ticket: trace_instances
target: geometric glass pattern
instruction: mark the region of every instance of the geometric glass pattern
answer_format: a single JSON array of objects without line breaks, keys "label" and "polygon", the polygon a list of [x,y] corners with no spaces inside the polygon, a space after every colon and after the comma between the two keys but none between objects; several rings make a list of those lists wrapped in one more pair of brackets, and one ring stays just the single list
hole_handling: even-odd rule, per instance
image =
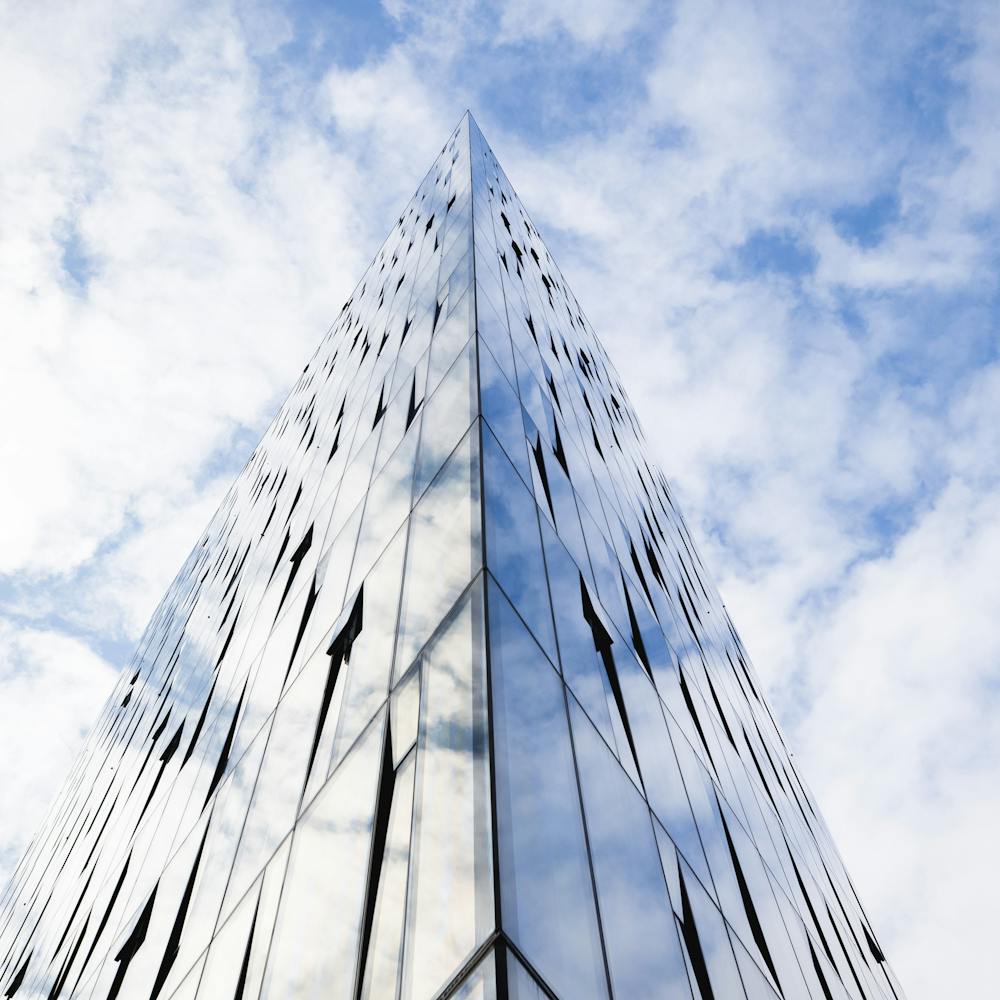
[{"label": "geometric glass pattern", "polygon": [[793,765],[747,654],[699,558],[664,476],[647,459],[642,431],[615,370],[472,118],[466,114],[314,355],[161,602],[53,807],[0,898],[0,990],[5,997],[164,1000],[331,998],[350,1000],[681,998],[685,1000],[902,1000],[902,995],[811,795]]}]

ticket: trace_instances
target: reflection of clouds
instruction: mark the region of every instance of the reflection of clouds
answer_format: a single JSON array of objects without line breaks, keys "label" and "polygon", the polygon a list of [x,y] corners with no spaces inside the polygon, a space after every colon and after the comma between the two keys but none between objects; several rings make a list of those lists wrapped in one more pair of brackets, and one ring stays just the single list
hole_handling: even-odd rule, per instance
[{"label": "reflection of clouds", "polygon": [[483,439],[483,457],[486,504],[487,559],[489,566],[516,607],[525,618],[547,652],[554,660],[555,651],[547,581],[543,562],[537,515],[534,501],[512,467],[490,431],[485,429]]},{"label": "reflection of clouds", "polygon": [[421,668],[423,686],[413,858],[408,909],[404,994],[406,1000],[428,1000],[492,928],[493,899],[488,775],[485,740],[485,691],[484,666],[478,622],[481,615],[479,590],[474,590],[443,632],[426,651]]},{"label": "reflection of clouds", "polygon": [[647,807],[580,708],[570,700],[574,742],[579,770],[599,905],[612,982],[617,996],[633,998],[656,997],[671,998],[683,994],[686,975],[673,926],[673,921]]},{"label": "reflection of clouds", "polygon": [[494,683],[494,712],[497,789],[504,923],[521,948],[560,995],[584,998],[606,995],[598,932],[561,684],[558,677],[524,629],[507,602],[491,586],[490,629]]},{"label": "reflection of clouds", "polygon": [[338,686],[343,688],[342,702],[337,717],[330,718],[328,724],[336,734],[330,766],[334,767],[373,716],[388,694],[397,606],[405,544],[405,531],[400,530],[363,584],[362,628],[352,645],[349,659],[342,664]]},{"label": "reflection of clouds", "polygon": [[610,745],[616,745],[609,709],[605,670],[596,651],[593,633],[584,618],[580,586],[580,572],[567,551],[553,534],[547,523],[543,521],[542,526],[556,628],[561,663],[564,678]]},{"label": "reflection of clouds", "polygon": [[[414,481],[414,496],[419,497],[440,469],[475,416],[474,401],[475,373],[475,343],[470,340],[471,328],[468,323],[460,333],[462,344],[468,341],[468,345],[424,404],[419,450]],[[441,331],[435,334],[433,352],[440,343]]]},{"label": "reflection of clouds", "polygon": [[478,489],[478,469],[474,466],[473,436],[471,432],[458,447],[411,514],[410,537],[396,657],[399,671],[405,669],[468,583],[480,561]]},{"label": "reflection of clouds", "polygon": [[712,987],[717,997],[739,997],[743,991],[742,983],[722,915],[709,897],[691,869],[681,862],[683,881],[691,907],[695,933],[704,957]]},{"label": "reflection of clouds", "polygon": [[392,694],[390,703],[393,761],[396,767],[416,740],[419,719],[420,674],[418,669],[409,673],[406,678],[397,685]]},{"label": "reflection of clouds", "polygon": [[292,853],[281,902],[262,1000],[286,1000],[293,997],[348,996],[354,983],[355,953],[360,923],[385,718],[383,713],[341,765],[300,821],[293,838]]},{"label": "reflection of clouds", "polygon": [[384,855],[367,962],[362,1000],[376,1000],[395,996],[400,966],[410,848],[410,840],[415,768],[415,757],[411,754],[396,775]]},{"label": "reflection of clouds", "polygon": [[242,896],[281,840],[292,829],[304,780],[304,772],[310,749],[325,674],[322,661],[314,660],[305,669],[283,697],[272,724],[252,800],[242,832],[237,856],[226,892],[222,915],[226,916],[229,907]]},{"label": "reflection of clouds", "polygon": [[[216,923],[247,809],[264,753],[267,732],[257,738],[219,791],[214,805],[204,851],[187,916],[173,975],[168,983],[176,982],[188,965],[207,945]],[[175,901],[169,901],[158,892],[158,908],[176,913]]]},{"label": "reflection of clouds", "polygon": [[356,588],[371,569],[371,564],[406,518],[410,510],[412,495],[412,482],[418,437],[415,431],[411,431],[373,482],[365,502],[364,516],[351,573],[350,589]]}]

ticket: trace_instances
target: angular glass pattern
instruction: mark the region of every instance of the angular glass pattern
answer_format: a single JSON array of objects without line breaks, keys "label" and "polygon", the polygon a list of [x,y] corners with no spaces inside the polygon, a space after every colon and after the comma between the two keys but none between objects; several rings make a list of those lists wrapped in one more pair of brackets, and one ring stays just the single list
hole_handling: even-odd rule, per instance
[{"label": "angular glass pattern", "polygon": [[349,1000],[680,998],[684,1000],[903,1000],[814,800],[792,762],[744,647],[706,572],[665,478],[651,462],[643,433],[616,371],[470,114],[465,115],[316,351],[154,614],[59,796],[0,898],[0,994],[6,997],[163,1000],[326,998]]}]

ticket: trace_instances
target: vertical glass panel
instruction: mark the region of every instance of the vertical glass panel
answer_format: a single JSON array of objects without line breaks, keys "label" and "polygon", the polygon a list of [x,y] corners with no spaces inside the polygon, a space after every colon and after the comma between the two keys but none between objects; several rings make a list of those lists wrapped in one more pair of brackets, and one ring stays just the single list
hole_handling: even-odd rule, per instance
[{"label": "vertical glass panel", "polygon": [[266,730],[258,736],[231,775],[221,787],[212,810],[211,822],[187,913],[175,967],[182,970],[206,947],[217,923],[239,838],[241,834],[268,735]]},{"label": "vertical glass panel", "polygon": [[472,339],[425,405],[421,431],[420,445],[414,478],[414,496],[419,497],[440,469],[476,415],[475,344]]},{"label": "vertical glass panel", "polygon": [[337,500],[330,526],[331,532],[338,532],[340,528],[348,519],[363,497],[370,482],[379,435],[376,433],[368,435],[365,445],[352,460],[346,470],[338,493]]},{"label": "vertical glass panel", "polygon": [[619,566],[617,557],[607,541],[605,536],[585,507],[578,505],[580,520],[584,530],[587,550],[597,586],[597,593],[602,605],[611,618],[616,628],[624,634],[628,633],[629,627]]},{"label": "vertical glass panel", "polygon": [[547,582],[539,533],[537,510],[533,499],[517,475],[491,432],[486,428],[483,434],[483,453],[487,550],[487,564],[550,658],[556,660],[555,645]]},{"label": "vertical glass panel", "polygon": [[370,570],[373,563],[408,515],[411,507],[413,475],[417,444],[417,434],[407,436],[391,456],[383,469],[374,479],[365,502],[363,519],[351,572],[350,590],[355,589]]},{"label": "vertical glass panel", "polygon": [[245,823],[221,915],[224,920],[233,905],[242,897],[285,835],[290,832],[298,809],[324,678],[323,663],[313,658],[280,701],[270,732],[249,812]]},{"label": "vertical glass panel", "polygon": [[584,618],[579,570],[546,521],[542,520],[541,526],[560,656],[564,678],[608,743],[614,747],[615,743],[608,706],[608,694],[605,673],[596,649],[592,630]]},{"label": "vertical glass panel", "polygon": [[571,553],[587,579],[592,579],[587,549],[585,544],[579,515],[574,494],[569,480],[560,464],[543,441],[541,447],[544,457],[549,492],[554,513],[555,525],[561,539]]},{"label": "vertical glass panel", "polygon": [[430,1000],[494,928],[494,911],[491,820],[482,593],[481,584],[476,584],[426,651],[421,663],[421,717],[417,751],[417,782],[414,815],[413,858],[409,889],[403,1000]]},{"label": "vertical glass panel", "polygon": [[570,698],[570,714],[602,925],[614,995],[621,998],[679,998],[687,995],[687,977],[674,926],[648,809],[618,763],[574,699]]},{"label": "vertical glass panel", "polygon": [[[687,795],[681,795],[674,784],[663,783],[660,789],[661,798],[658,803],[657,814],[685,858],[695,869],[706,886],[713,886],[706,859],[708,845],[704,845],[704,837],[710,834],[714,819],[712,805],[707,796],[707,789],[712,784],[683,735],[668,719],[668,728]],[[690,825],[693,816],[695,828]]]},{"label": "vertical glass panel", "polygon": [[[168,974],[166,982],[158,982],[158,993],[166,985],[168,994],[178,985],[196,956],[208,942],[207,934],[199,947],[178,957],[176,951],[171,954],[168,942],[176,927],[176,918],[193,874],[203,870],[205,838],[208,832],[204,821],[195,829],[156,880],[147,898],[136,898],[136,906],[129,907],[134,911],[122,927],[111,949],[112,956],[129,950],[129,942],[137,942],[139,938],[145,946],[137,946],[130,960],[120,965],[125,989],[138,993],[149,991],[165,968]],[[44,972],[39,986],[52,986]]]},{"label": "vertical glass panel", "polygon": [[428,395],[432,393],[472,335],[471,310],[471,294],[467,289],[457,302],[453,301],[447,304],[447,317],[442,313],[432,339],[428,370],[427,389]]},{"label": "vertical glass panel", "polygon": [[708,885],[711,880],[685,787],[676,759],[661,704],[650,682],[629,654],[624,652],[617,659],[619,677],[638,754],[645,790],[651,807],[699,875]]},{"label": "vertical glass panel", "polygon": [[319,589],[302,644],[301,652],[306,656],[313,653],[340,612],[343,605],[359,532],[363,510],[359,504],[350,520],[332,541],[325,543],[327,547],[317,567],[316,579]]},{"label": "vertical glass panel", "polygon": [[362,593],[361,627],[345,655],[341,671],[346,675],[342,681],[344,692],[337,722],[331,765],[331,770],[347,751],[384,701],[388,691],[406,531],[400,530],[364,582]]},{"label": "vertical glass panel", "polygon": [[531,473],[528,463],[527,447],[521,415],[521,406],[513,388],[501,372],[497,363],[486,346],[480,342],[479,359],[480,395],[483,416],[498,439],[507,456],[514,464],[518,474],[526,484],[531,484]]},{"label": "vertical glass panel", "polygon": [[324,630],[324,638],[312,655],[306,669],[312,669],[315,663],[325,678],[322,695],[318,707],[318,715],[311,742],[310,757],[307,767],[308,773],[301,806],[306,809],[328,777],[336,730],[344,695],[348,665],[344,661],[349,658],[349,644],[346,637],[353,637],[358,616],[358,594],[354,594],[331,626]]},{"label": "vertical glass panel", "polygon": [[[363,1000],[379,1000],[396,996],[400,965],[407,877],[410,848],[410,835],[415,765],[414,755],[410,754],[396,775],[381,873],[362,993]],[[397,742],[393,734],[393,746]]]},{"label": "vertical glass panel", "polygon": [[499,365],[509,383],[516,384],[516,379],[511,342],[506,321],[503,317],[505,312],[502,294],[497,301],[495,311],[490,302],[485,303],[477,301],[477,327],[480,336],[488,346],[491,353]]},{"label": "vertical glass panel", "polygon": [[501,916],[504,928],[559,996],[578,998],[607,997],[606,980],[562,687],[559,678],[495,584],[489,583],[490,646],[493,693],[495,771],[501,884]]},{"label": "vertical glass panel", "polygon": [[715,998],[743,998],[745,995],[725,924],[721,914],[689,866],[680,861],[681,909],[680,918],[683,937],[696,980],[700,981],[699,971],[706,973]]},{"label": "vertical glass panel", "polygon": [[374,467],[376,476],[387,459],[393,453],[410,429],[411,407],[416,407],[422,397],[422,391],[418,392],[412,379],[412,371],[409,379],[404,383],[394,384],[397,377],[402,378],[403,373],[399,372],[397,368],[394,378],[393,398],[389,404],[384,419],[384,426]]},{"label": "vertical glass panel", "polygon": [[[243,1000],[259,997],[272,938],[272,934],[289,858],[292,837],[288,836],[268,863],[264,873],[263,884],[257,900],[253,934],[248,956],[244,954],[246,973]],[[215,995],[202,997],[202,1000],[215,1000]]]},{"label": "vertical glass panel", "polygon": [[390,712],[393,758],[393,766],[398,766],[399,762],[408,752],[417,739],[420,683],[419,670],[415,669],[396,687],[392,694],[390,704]]},{"label": "vertical glass panel", "polygon": [[[742,981],[748,1000],[777,1000],[778,996],[765,974],[753,960],[747,950],[737,938],[731,934],[731,941]],[[847,993],[838,994],[838,1000],[846,1000]],[[822,994],[816,994],[816,1000],[822,1000]]]},{"label": "vertical glass panel", "polygon": [[518,384],[521,401],[533,422],[539,428],[545,427],[547,422],[540,385],[531,373],[531,367],[522,350],[527,350],[532,356],[539,368],[538,352],[523,322],[518,318],[512,322],[512,333],[515,339],[523,338],[522,343],[516,346],[515,354],[518,377]]},{"label": "vertical glass panel", "polygon": [[210,998],[234,997],[237,993],[237,985],[240,980],[244,959],[248,962],[254,933],[258,899],[261,884],[256,884],[251,892],[247,893],[231,915],[216,933],[208,953],[199,993],[206,1000]]},{"label": "vertical glass panel", "polygon": [[400,677],[413,661],[417,653],[468,584],[481,562],[481,539],[477,434],[469,433],[453,454],[416,507],[410,519],[410,532],[396,653],[395,676]]},{"label": "vertical glass panel", "polygon": [[300,820],[293,839],[291,856],[262,995],[273,1000],[349,996],[354,986],[356,956],[385,718],[382,712]]}]

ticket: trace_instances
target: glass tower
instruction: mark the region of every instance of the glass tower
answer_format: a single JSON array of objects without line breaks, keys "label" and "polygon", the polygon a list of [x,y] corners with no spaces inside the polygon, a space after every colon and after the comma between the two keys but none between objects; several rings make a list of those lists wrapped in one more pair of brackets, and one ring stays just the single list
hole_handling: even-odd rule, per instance
[{"label": "glass tower", "polygon": [[903,1000],[813,799],[793,765],[743,646],[701,562],[664,476],[648,459],[642,431],[615,370],[472,118],[466,114],[307,366],[160,604],[46,820],[0,898],[0,990],[4,997],[159,1000],[444,1000],[641,1000]]}]

